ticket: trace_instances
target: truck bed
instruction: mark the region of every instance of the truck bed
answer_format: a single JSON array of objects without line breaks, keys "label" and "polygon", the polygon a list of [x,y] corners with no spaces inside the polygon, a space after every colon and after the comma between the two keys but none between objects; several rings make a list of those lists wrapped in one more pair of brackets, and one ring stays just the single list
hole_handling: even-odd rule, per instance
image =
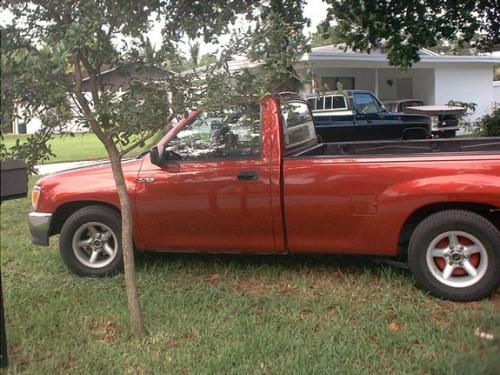
[{"label": "truck bed", "polygon": [[483,138],[466,138],[444,139],[404,140],[375,141],[355,142],[321,143],[311,148],[294,153],[291,157],[309,157],[311,156],[320,157],[366,155],[370,156],[385,155],[418,154],[453,153],[459,152],[490,153],[500,153],[500,138],[488,137]]}]

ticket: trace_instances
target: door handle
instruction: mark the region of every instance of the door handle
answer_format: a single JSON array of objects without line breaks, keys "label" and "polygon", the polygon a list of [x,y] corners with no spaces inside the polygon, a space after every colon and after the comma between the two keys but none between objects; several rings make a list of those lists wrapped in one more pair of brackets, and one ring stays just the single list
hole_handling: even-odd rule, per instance
[{"label": "door handle", "polygon": [[257,180],[258,178],[258,173],[255,171],[242,171],[238,173],[237,178],[239,180]]}]

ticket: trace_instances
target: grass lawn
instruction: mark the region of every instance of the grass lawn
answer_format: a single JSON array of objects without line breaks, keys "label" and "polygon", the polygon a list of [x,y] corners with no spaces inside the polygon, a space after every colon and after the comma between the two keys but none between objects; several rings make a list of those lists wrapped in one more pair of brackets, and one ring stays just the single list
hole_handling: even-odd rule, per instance
[{"label": "grass lawn", "polygon": [[[91,133],[78,133],[73,137],[66,135],[56,135],[50,142],[52,152],[56,155],[45,163],[50,163],[70,161],[92,160],[105,159],[107,158],[106,150],[97,137]],[[22,143],[29,135],[16,135],[8,134],[4,136],[4,142],[7,148],[15,144],[16,139],[20,139]]]},{"label": "grass lawn", "polygon": [[[414,286],[414,279],[405,271],[373,264],[366,259],[357,257],[288,257],[142,254],[137,257],[138,280],[145,321],[150,334],[141,341],[130,336],[123,275],[102,279],[81,278],[68,272],[57,251],[57,238],[52,238],[50,248],[31,246],[25,216],[31,204],[25,199],[3,203],[1,209],[1,261],[7,323],[10,370],[5,373],[40,374],[54,373],[71,374],[334,374],[497,374],[500,366],[500,292],[492,299],[467,304],[442,301],[429,296]],[[496,337],[491,341],[474,336],[475,329],[491,333]]]}]

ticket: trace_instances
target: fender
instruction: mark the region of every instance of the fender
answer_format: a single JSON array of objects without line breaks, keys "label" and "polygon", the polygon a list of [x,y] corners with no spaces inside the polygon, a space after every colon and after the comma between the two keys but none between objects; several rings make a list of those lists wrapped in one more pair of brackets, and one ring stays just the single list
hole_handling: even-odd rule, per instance
[{"label": "fender", "polygon": [[[379,249],[386,249],[396,256],[398,249],[399,235],[403,226],[409,217],[417,210],[427,205],[452,202],[484,204],[495,207],[500,207],[500,176],[485,174],[458,174],[423,178],[392,185],[376,198],[381,219],[378,223],[378,230],[382,231],[386,226],[395,226],[400,228],[399,232],[387,231],[385,236],[379,240]],[[401,210],[402,205],[405,209]]]}]

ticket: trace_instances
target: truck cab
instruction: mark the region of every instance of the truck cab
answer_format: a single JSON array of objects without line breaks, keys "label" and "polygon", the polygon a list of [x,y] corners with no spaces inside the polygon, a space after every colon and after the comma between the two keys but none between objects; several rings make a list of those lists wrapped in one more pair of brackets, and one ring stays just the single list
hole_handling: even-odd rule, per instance
[{"label": "truck cab", "polygon": [[362,141],[390,139],[424,139],[430,137],[430,131],[431,121],[429,117],[421,115],[414,115],[390,112],[385,107],[371,91],[361,90],[348,90],[340,92],[335,91],[317,95],[313,94],[306,97],[313,115],[315,125],[318,134],[324,142]]}]

